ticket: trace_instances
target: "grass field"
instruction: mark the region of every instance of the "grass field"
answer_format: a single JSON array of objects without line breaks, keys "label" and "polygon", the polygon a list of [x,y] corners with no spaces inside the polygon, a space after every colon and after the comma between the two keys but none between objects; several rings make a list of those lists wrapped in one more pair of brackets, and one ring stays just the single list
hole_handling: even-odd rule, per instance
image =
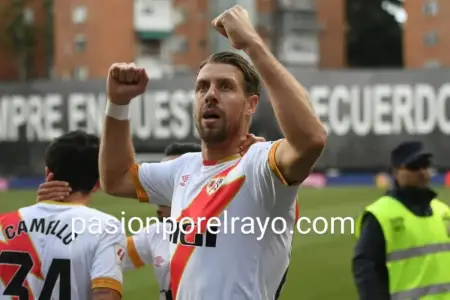
[{"label": "grass field", "polygon": [[[351,257],[354,244],[354,240],[348,222],[345,234],[302,235],[298,234],[294,237],[294,244],[292,258],[287,281],[281,297],[282,300],[291,300],[306,299],[310,300],[341,299],[351,300],[357,298],[351,275]],[[302,189],[299,198],[302,216],[313,218],[320,216],[327,218],[336,217],[356,217],[363,207],[381,195],[382,191],[374,188],[328,188],[319,190],[313,189]],[[158,289],[151,269],[147,267],[141,270],[125,272],[124,295],[125,300],[157,299]],[[142,204],[132,200],[112,198],[103,194],[98,194],[93,198],[91,206],[121,218],[121,211],[125,212],[127,217],[135,216],[145,217],[154,215],[154,206]],[[33,191],[12,191],[0,193],[0,213],[13,210],[23,206],[33,204],[35,197]],[[450,190],[439,189],[440,198],[448,203],[450,199]]]}]

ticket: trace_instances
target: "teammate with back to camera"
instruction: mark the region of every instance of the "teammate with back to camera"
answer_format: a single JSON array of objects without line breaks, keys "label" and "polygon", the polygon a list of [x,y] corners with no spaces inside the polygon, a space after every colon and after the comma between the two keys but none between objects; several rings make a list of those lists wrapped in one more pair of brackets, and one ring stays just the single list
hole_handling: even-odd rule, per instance
[{"label": "teammate with back to camera", "polygon": [[[171,217],[179,221],[188,216],[195,222],[189,224],[174,223],[176,229],[191,227],[191,234],[180,231],[172,236],[170,247],[171,286],[174,299],[183,300],[274,299],[289,263],[292,235],[285,239],[270,229],[259,239],[259,229],[255,228],[255,235],[245,234],[238,223],[232,235],[230,223],[225,223],[224,218],[249,218],[272,219],[282,217],[287,225],[287,230],[294,229],[295,201],[300,183],[307,178],[325,146],[326,132],[308,100],[307,92],[283,66],[276,60],[250,23],[247,12],[238,5],[226,11],[213,21],[214,28],[229,40],[234,48],[244,50],[253,62],[254,67],[241,56],[231,52],[214,53],[200,66],[195,85],[194,117],[202,142],[202,153],[191,153],[163,163],[135,163],[130,131],[129,112],[131,100],[145,92],[149,80],[144,69],[125,63],[112,64],[106,84],[108,100],[101,144],[100,170],[102,186],[107,193],[115,196],[138,199],[143,202],[171,206]],[[255,113],[260,93],[259,73],[265,85],[278,122],[285,138],[275,142],[255,143],[242,157],[238,149],[240,139],[248,133],[251,117]],[[218,224],[207,223],[212,217]]]},{"label": "teammate with back to camera", "polygon": [[[170,206],[158,205],[157,215],[160,222],[151,224],[140,232],[127,238],[127,242],[126,246],[127,254],[124,261],[124,270],[128,270],[140,268],[146,265],[152,265],[159,287],[159,300],[173,300],[170,288],[170,264],[168,230],[164,231],[167,224],[163,222],[164,218],[170,217]],[[59,201],[65,194],[71,192],[67,182],[57,181],[52,180],[41,184],[38,191],[38,201],[43,201],[49,199]],[[165,156],[162,161],[166,161],[174,159],[184,154],[194,152],[201,152],[201,145],[193,143],[174,143],[167,146],[164,152]],[[239,146],[243,153],[247,151],[251,144],[266,141],[261,137],[257,137],[252,134],[248,134]]]},{"label": "teammate with back to camera", "polygon": [[[67,300],[91,299],[96,300],[120,300],[122,293],[122,277],[123,259],[126,253],[126,236],[120,231],[121,225],[117,218],[94,209],[87,207],[91,194],[98,188],[99,180],[98,164],[99,146],[99,138],[80,131],[74,131],[63,135],[53,141],[47,149],[45,159],[47,180],[53,179],[67,182],[72,189],[65,203],[50,201],[42,201],[34,205],[21,208],[13,212],[0,214],[0,299],[13,299],[24,300],[33,299],[48,300],[52,299]],[[98,232],[83,231],[72,221],[75,219],[84,221],[87,228],[91,219],[95,219],[100,228]]]}]

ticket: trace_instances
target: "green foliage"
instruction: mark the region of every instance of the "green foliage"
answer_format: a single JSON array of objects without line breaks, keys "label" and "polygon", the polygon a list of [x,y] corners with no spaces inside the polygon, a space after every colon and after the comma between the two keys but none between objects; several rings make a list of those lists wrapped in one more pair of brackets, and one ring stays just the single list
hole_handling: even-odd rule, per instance
[{"label": "green foliage", "polygon": [[19,62],[19,72],[22,80],[26,80],[29,76],[32,66],[38,37],[40,33],[40,29],[34,23],[28,24],[24,14],[25,8],[27,7],[28,1],[24,0],[11,0],[0,6],[0,17],[3,33],[0,37],[0,46],[10,54],[11,58],[17,58]]}]

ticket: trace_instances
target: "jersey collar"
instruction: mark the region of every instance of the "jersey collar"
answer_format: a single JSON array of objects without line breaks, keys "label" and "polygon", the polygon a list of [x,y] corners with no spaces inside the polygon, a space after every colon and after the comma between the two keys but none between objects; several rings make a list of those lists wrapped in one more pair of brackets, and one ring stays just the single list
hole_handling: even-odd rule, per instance
[{"label": "jersey collar", "polygon": [[206,166],[212,166],[220,164],[226,162],[232,161],[241,157],[241,155],[239,154],[235,154],[233,155],[232,155],[220,160],[203,160],[203,165]]}]

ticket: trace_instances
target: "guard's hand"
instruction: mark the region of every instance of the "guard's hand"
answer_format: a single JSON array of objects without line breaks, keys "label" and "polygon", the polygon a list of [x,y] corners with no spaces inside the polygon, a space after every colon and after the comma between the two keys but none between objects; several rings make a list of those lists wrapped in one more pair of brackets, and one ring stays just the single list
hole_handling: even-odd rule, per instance
[{"label": "guard's hand", "polygon": [[39,185],[39,188],[37,192],[37,197],[36,202],[52,200],[53,201],[63,201],[66,197],[70,195],[71,189],[67,182],[59,181],[53,181],[53,173],[49,173],[46,179],[46,182]]},{"label": "guard's hand", "polygon": [[216,18],[212,22],[213,27],[221,34],[229,40],[231,44],[235,49],[242,50],[246,50],[251,43],[258,42],[262,41],[260,37],[255,29],[251,23],[247,11],[239,5],[237,5],[227,10]]},{"label": "guard's hand", "polygon": [[243,139],[239,147],[239,152],[242,156],[243,155],[247,152],[251,145],[252,145],[259,142],[264,142],[266,141],[264,137],[258,137],[252,134],[247,134]]},{"label": "guard's hand", "polygon": [[107,95],[109,100],[115,104],[120,105],[128,105],[132,99],[144,93],[146,89],[149,79],[144,68],[137,68],[133,63],[129,64],[125,63],[115,63],[110,67],[107,79]]}]

